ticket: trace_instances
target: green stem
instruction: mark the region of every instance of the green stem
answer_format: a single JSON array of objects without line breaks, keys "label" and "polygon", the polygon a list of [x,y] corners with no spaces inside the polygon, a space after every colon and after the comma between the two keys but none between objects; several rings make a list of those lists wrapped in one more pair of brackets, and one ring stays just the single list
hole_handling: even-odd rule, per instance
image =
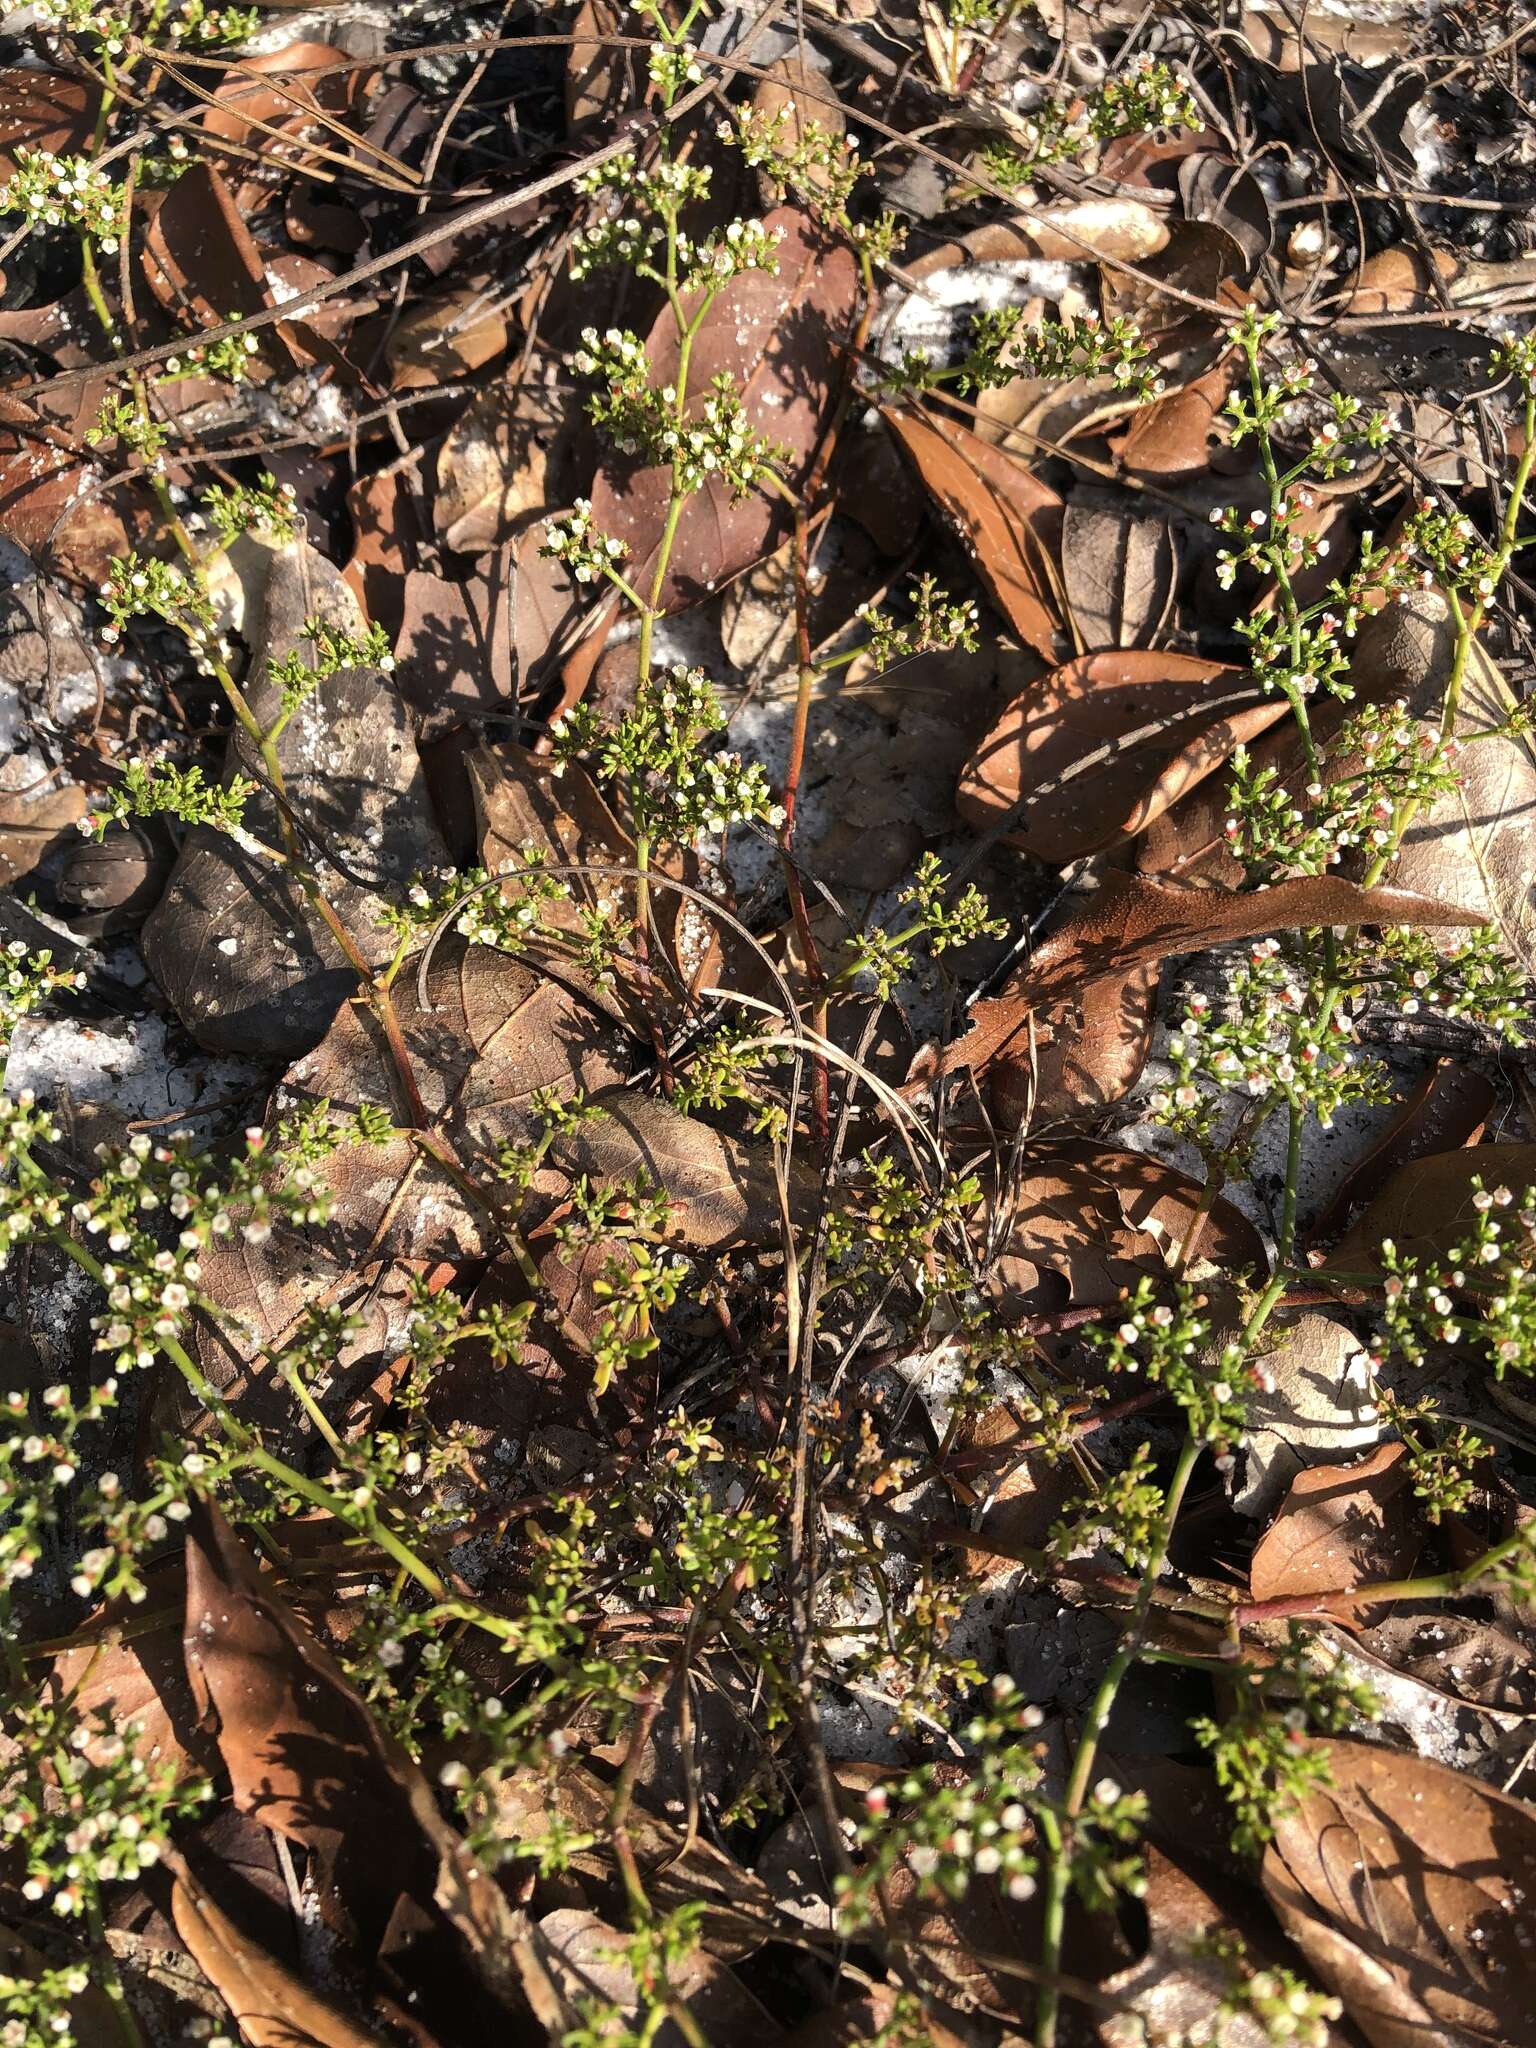
[{"label": "green stem", "polygon": [[86,1917],[91,1939],[93,1961],[100,1974],[101,1985],[112,2008],[115,2021],[126,2048],[144,2048],[143,2037],[128,1999],[123,1981],[107,1937],[99,1901],[94,1884],[88,1884],[86,1892]]},{"label": "green stem", "polygon": [[1036,2015],[1035,2048],[1054,2048],[1059,2010],[1058,1978],[1071,1876],[1072,1826],[1086,1801],[1102,1735],[1123,1680],[1140,1652],[1140,1640],[1166,1556],[1173,1528],[1202,1446],[1191,1432],[1180,1451],[1127,1628],[1093,1698],[1078,1745],[1059,1816],[1048,1810],[1041,1817],[1048,1853],[1041,1960],[1041,1984]]}]

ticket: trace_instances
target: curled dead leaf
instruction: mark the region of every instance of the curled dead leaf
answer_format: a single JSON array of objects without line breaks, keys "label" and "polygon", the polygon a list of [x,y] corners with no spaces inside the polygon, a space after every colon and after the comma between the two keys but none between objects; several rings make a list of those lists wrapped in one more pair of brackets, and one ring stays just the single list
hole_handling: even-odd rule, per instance
[{"label": "curled dead leaf", "polygon": [[1055,565],[1061,556],[1062,501],[1022,464],[958,425],[916,411],[882,408],[882,416],[939,509],[963,541],[990,596],[1020,639],[1050,660],[1057,656],[1061,626]]},{"label": "curled dead leaf", "polygon": [[[1108,1306],[1144,1272],[1162,1270],[1181,1246],[1202,1204],[1204,1188],[1181,1171],[1150,1155],[1086,1140],[1070,1140],[1033,1148],[1012,1206],[1007,1239],[994,1269],[995,1280],[1020,1305],[1043,1313],[1062,1306]],[[1228,1202],[1215,1201],[1200,1241],[1200,1258],[1230,1272],[1263,1268],[1264,1245],[1255,1227]]]},{"label": "curled dead leaf", "polygon": [[1270,727],[1284,712],[1284,704],[1260,697],[1243,671],[1187,654],[1132,648],[1082,655],[1031,684],[1007,707],[966,766],[956,800],[966,820],[985,830],[1012,815],[1006,841],[1042,860],[1061,865],[1140,833],[1188,789],[1222,766],[1236,746]]},{"label": "curled dead leaf", "polygon": [[1262,1883],[1282,1925],[1374,2048],[1422,2048],[1431,2041],[1461,2048],[1510,2048],[1530,2035],[1530,1956],[1536,1949],[1536,1815],[1530,1806],[1433,1761],[1360,1743],[1329,1739],[1308,1745],[1328,1763],[1331,1781],[1277,1817],[1275,1841],[1264,1857]]},{"label": "curled dead leaf", "polygon": [[174,1882],[171,1905],[174,1926],[195,1963],[222,1998],[249,2048],[384,2048],[379,2036],[356,2025],[241,1929],[190,1874]]},{"label": "curled dead leaf", "polygon": [[1094,1000],[1114,1000],[1109,990],[1124,990],[1134,971],[1177,955],[1285,929],[1372,923],[1463,927],[1478,922],[1476,912],[1392,888],[1365,889],[1334,876],[1300,879],[1249,892],[1186,888],[1111,871],[1085,905],[1037,948],[1031,961],[1002,993],[973,1006],[969,1033],[938,1053],[924,1058],[914,1078],[926,1082],[963,1067],[980,1071],[999,1058],[1023,1058],[1022,1038],[1031,1016],[1091,992]]}]

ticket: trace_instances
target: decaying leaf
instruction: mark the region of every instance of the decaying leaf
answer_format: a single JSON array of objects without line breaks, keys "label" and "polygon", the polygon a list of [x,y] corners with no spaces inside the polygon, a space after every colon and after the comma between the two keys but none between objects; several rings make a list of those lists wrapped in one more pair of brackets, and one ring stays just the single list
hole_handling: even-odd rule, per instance
[{"label": "decaying leaf", "polygon": [[1528,1805],[1435,1762],[1363,1744],[1331,1739],[1314,1745],[1328,1763],[1332,1783],[1308,1794],[1294,1811],[1277,1816],[1275,1842],[1263,1859],[1263,1884],[1284,1928],[1374,2048],[1423,2048],[1431,2041],[1461,2048],[1506,2048],[1529,2037],[1531,1954],[1536,1951],[1536,1816]]},{"label": "decaying leaf", "polygon": [[198,1502],[187,1525],[187,1605],[184,1641],[188,1677],[216,1735],[238,1808],[315,1851],[323,1871],[322,1895],[346,1920],[381,1937],[402,1898],[452,1929],[487,1987],[517,1994],[514,1916],[499,1891],[439,1814],[435,1795],[417,1766],[375,1722],[337,1666],[256,1568],[216,1508]]},{"label": "decaying leaf", "polygon": [[[636,1804],[627,1823],[631,1844],[649,1894],[663,1913],[690,1902],[702,1907],[701,1936],[711,1954],[725,1961],[741,1960],[786,1931],[786,1921],[762,1880],[704,1839],[687,1839],[678,1829]],[[613,1793],[585,1764],[564,1762],[552,1787],[543,1779],[505,1779],[498,1788],[497,1831],[508,1841],[535,1842],[548,1834],[553,1816],[580,1839],[605,1836]],[[571,1867],[590,1878],[615,1881],[612,1855],[597,1844],[573,1849]]]},{"label": "decaying leaf", "polygon": [[965,1066],[980,1072],[999,1059],[1026,1064],[1028,1020],[1048,1014],[1053,1005],[1119,1003],[1138,972],[1172,956],[1284,929],[1369,923],[1463,926],[1478,922],[1476,913],[1390,888],[1364,889],[1335,877],[1305,878],[1246,893],[1183,888],[1113,871],[1083,907],[1037,948],[1032,961],[1003,993],[972,1006],[970,1033],[920,1062],[913,1079],[926,1082]]},{"label": "decaying leaf", "polygon": [[1355,1463],[1310,1467],[1297,1473],[1281,1506],[1256,1547],[1250,1565],[1250,1592],[1255,1601],[1297,1595],[1323,1599],[1359,1584],[1406,1577],[1414,1567],[1422,1536],[1404,1445],[1389,1442]]},{"label": "decaying leaf", "polygon": [[1175,482],[1206,474],[1210,456],[1210,440],[1233,380],[1231,361],[1225,357],[1190,382],[1139,409],[1112,444],[1122,466],[1129,475]]},{"label": "decaying leaf", "polygon": [[1536,1181],[1536,1144],[1516,1143],[1492,1149],[1475,1146],[1431,1154],[1411,1161],[1396,1172],[1328,1256],[1327,1268],[1341,1274],[1367,1272],[1378,1265],[1382,1240],[1392,1239],[1401,1253],[1422,1258],[1441,1256],[1469,1234],[1475,1221],[1474,1184],[1479,1179],[1492,1190],[1503,1186],[1519,1199]]},{"label": "decaying leaf", "polygon": [[1051,661],[1058,653],[1061,621],[1053,568],[1061,553],[1062,508],[1060,499],[1023,465],[960,426],[915,411],[884,408],[884,420],[921,477],[934,502],[965,543],[988,593],[1021,640]]},{"label": "decaying leaf", "polygon": [[[543,1916],[535,1929],[536,1950],[554,1985],[574,2014],[595,2002],[629,2020],[638,2018],[642,1999],[626,1955],[625,1933],[589,1910],[563,1908]],[[782,2029],[730,1969],[703,1949],[694,1951],[668,1973],[673,1993],[692,2015],[702,2037],[712,2041],[746,2037],[767,2043],[782,2040]],[[661,2041],[685,2039],[674,2025],[654,2037]]]},{"label": "decaying leaf", "polygon": [[173,1924],[196,1964],[220,1995],[250,2048],[383,2048],[379,2036],[355,2024],[241,1930],[192,1877],[176,1879],[172,1894]]},{"label": "decaying leaf", "polygon": [[[676,1110],[661,1099],[631,1091],[613,1090],[594,1098],[602,1114],[557,1135],[550,1149],[550,1160],[571,1176],[584,1174],[600,1185],[625,1180],[641,1172],[672,1199],[667,1228],[683,1245],[709,1251],[737,1244],[764,1246],[779,1242],[782,1224],[771,1150],[767,1145],[750,1146]],[[813,1191],[815,1176],[802,1167],[790,1181],[792,1214]]]},{"label": "decaying leaf", "polygon": [[[689,368],[690,403],[706,392],[713,376],[727,372],[740,389],[749,425],[789,450],[783,473],[792,490],[801,481],[814,455],[824,414],[841,372],[841,352],[857,295],[857,268],[846,244],[826,241],[807,214],[783,206],[766,217],[768,230],[781,229],[777,274],[750,270],[735,277],[717,297],[692,347]],[[725,485],[714,480],[685,501],[660,598],[665,610],[696,603],[766,553],[782,524],[779,498],[760,491],[733,503]],[[649,591],[670,494],[670,469],[637,467],[614,456],[601,467],[591,489],[592,521],[599,530],[622,539],[631,550],[625,571],[640,590]],[[659,317],[646,343],[652,375],[664,383],[677,365],[676,323],[669,309]]]},{"label": "decaying leaf", "polygon": [[[1391,877],[1395,885],[1465,903],[1499,926],[1511,952],[1530,971],[1536,968],[1536,748],[1528,735],[1484,737],[1507,722],[1516,700],[1497,667],[1479,643],[1473,643],[1462,680],[1454,734],[1464,743],[1456,759],[1456,786],[1426,804],[1408,826]],[[1451,675],[1456,631],[1448,606],[1436,590],[1407,593],[1366,622],[1359,638],[1352,672],[1375,700],[1400,697],[1438,738],[1443,696]],[[1338,763],[1332,773],[1346,775],[1352,764]]]},{"label": "decaying leaf", "polygon": [[[1340,1466],[1359,1450],[1379,1443],[1385,1431],[1361,1365],[1361,1344],[1343,1324],[1319,1313],[1304,1312],[1270,1321],[1256,1361],[1268,1382],[1247,1398],[1243,1480],[1233,1496],[1237,1511],[1254,1517],[1266,1515],[1279,1505],[1292,1481],[1308,1466]],[[1208,1354],[1214,1366],[1241,1319],[1235,1315],[1215,1322]]]},{"label": "decaying leaf", "polygon": [[1141,648],[1163,626],[1173,599],[1177,566],[1172,531],[1165,519],[1110,499],[1098,500],[1077,492],[1065,508],[1062,547],[1064,593],[1072,626],[1083,650]]},{"label": "decaying leaf", "polygon": [[14,170],[16,151],[49,151],[62,156],[80,151],[89,140],[95,122],[98,94],[82,79],[36,69],[8,68],[0,71],[0,167],[6,184]]},{"label": "decaying leaf", "polygon": [[93,421],[106,387],[94,381],[69,395],[73,400],[58,417],[11,396],[0,396],[0,534],[45,564],[54,563],[73,581],[95,587],[105,578],[111,563],[130,546],[123,513],[101,490],[103,476],[83,445],[83,433]]},{"label": "decaying leaf", "polygon": [[[1008,1234],[994,1270],[998,1284],[1030,1310],[1108,1305],[1143,1272],[1164,1269],[1179,1251],[1202,1202],[1203,1188],[1183,1172],[1148,1154],[1079,1139],[1030,1148],[1028,1169],[1011,1207]],[[1217,1199],[1200,1240],[1200,1258],[1229,1272],[1262,1270],[1265,1249],[1257,1231],[1230,1203]]]},{"label": "decaying leaf", "polygon": [[[226,835],[199,826],[189,833],[164,898],[143,929],[144,952],[156,979],[198,1041],[212,1049],[293,1055],[315,1045],[356,981],[327,925],[293,880],[267,857],[245,851]],[[394,936],[377,920],[382,901],[399,899],[417,872],[447,864],[432,816],[405,705],[390,678],[376,669],[342,669],[304,701],[276,743],[291,803],[309,838],[305,846],[324,876],[328,900],[370,963],[383,963],[394,951]],[[279,702],[269,663],[294,650],[311,651],[301,627],[315,613],[355,631],[360,623],[352,595],[333,568],[306,542],[276,549],[247,538],[231,554],[252,573],[242,626],[253,649],[252,673],[243,685],[258,719],[273,718]],[[247,736],[237,730],[228,745],[227,774],[241,773],[259,785],[245,812],[248,829],[271,844],[281,841],[276,806],[261,786],[265,773]]]},{"label": "decaying leaf", "polygon": [[444,440],[438,456],[438,487],[433,512],[437,531],[448,548],[477,555],[512,540],[524,524],[547,507],[546,480],[550,462],[561,463],[580,422],[561,386],[524,375],[478,392]]},{"label": "decaying leaf", "polygon": [[1285,708],[1259,696],[1242,671],[1187,654],[1135,648],[1082,655],[1026,687],[989,732],[963,772],[957,802],[963,816],[984,830],[1009,816],[1008,842],[1052,864],[1063,864],[1140,833],[1185,791],[1221,767],[1237,745],[1269,728]]},{"label": "decaying leaf", "polygon": [[505,315],[497,309],[496,293],[470,287],[458,287],[437,299],[422,301],[401,318],[390,339],[391,387],[396,390],[428,389],[480,368],[505,351],[509,339]]},{"label": "decaying leaf", "polygon": [[[1221,2041],[1223,2048],[1269,2048],[1273,2037],[1267,2024],[1232,1995],[1243,1979],[1216,1939],[1225,1934],[1233,1947],[1239,1942],[1250,1967],[1293,1962],[1264,1920],[1257,1895],[1226,1884],[1217,1893],[1209,1879],[1155,1845],[1148,1850],[1145,1893],[1149,1946],[1145,1958],[1106,1980],[1103,1992],[1125,2008],[1099,2021],[1101,2048],[1182,2048],[1203,2038]],[[1319,2039],[1329,2048],[1343,2048],[1347,2037],[1329,2022]]]}]

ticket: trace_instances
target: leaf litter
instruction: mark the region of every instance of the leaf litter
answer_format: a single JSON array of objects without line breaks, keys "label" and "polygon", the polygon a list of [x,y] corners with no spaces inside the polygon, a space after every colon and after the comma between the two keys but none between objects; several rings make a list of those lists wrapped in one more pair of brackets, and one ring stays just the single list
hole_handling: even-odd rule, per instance
[{"label": "leaf litter", "polygon": [[1525,2041],[1529,2030],[1536,1557],[1533,615],[1519,567],[1536,430],[1530,36],[1499,13],[1392,0],[1367,22],[1108,5],[1088,19],[976,0],[438,9],[88,11],[58,1],[9,23],[0,84],[0,872],[7,959],[0,1353],[7,1371],[2,2038],[270,2044],[1036,2042],[1038,2048]]}]

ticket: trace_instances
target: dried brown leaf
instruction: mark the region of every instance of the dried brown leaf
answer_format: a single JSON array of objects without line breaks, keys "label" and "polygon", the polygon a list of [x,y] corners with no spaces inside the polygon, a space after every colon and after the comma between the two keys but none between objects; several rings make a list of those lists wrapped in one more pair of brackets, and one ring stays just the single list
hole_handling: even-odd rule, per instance
[{"label": "dried brown leaf", "polygon": [[[748,423],[790,451],[782,473],[792,490],[799,487],[813,458],[828,405],[837,386],[858,291],[856,265],[846,243],[827,241],[807,214],[786,205],[765,217],[768,229],[782,229],[777,274],[752,270],[732,279],[715,301],[693,344],[689,370],[690,405],[698,405],[716,374],[728,373],[740,390]],[[685,501],[661,595],[664,610],[695,604],[767,552],[784,525],[781,501],[759,490],[734,503],[723,483],[712,481]],[[590,490],[594,526],[628,543],[626,571],[639,590],[649,591],[668,506],[671,470],[657,466],[638,468],[611,456],[599,471]],[[676,370],[679,337],[669,309],[659,316],[646,344],[652,377],[663,384]]]},{"label": "dried brown leaf", "polygon": [[1310,1745],[1328,1762],[1332,1783],[1308,1794],[1295,1810],[1277,1815],[1275,1841],[1263,1860],[1263,1884],[1284,1928],[1374,2048],[1423,2048],[1430,2041],[1452,2048],[1510,2048],[1530,2037],[1530,1956],[1536,1949],[1536,1816],[1528,1805],[1436,1762],[1363,1744],[1330,1739]]},{"label": "dried brown leaf", "polygon": [[[1336,877],[1303,878],[1244,893],[1175,887],[1112,870],[1083,908],[1038,947],[1031,962],[1003,993],[976,1004],[971,1012],[972,1030],[923,1067],[923,1079],[965,1067],[980,1070],[1005,1053],[1024,1030],[1030,1015],[1102,981],[1121,985],[1131,970],[1169,957],[1285,929],[1373,924],[1468,926],[1479,921],[1477,913],[1393,888],[1365,889]],[[1010,1056],[1020,1058],[1023,1048],[1014,1045]]]},{"label": "dried brown leaf", "polygon": [[1029,798],[1008,832],[1006,841],[1045,861],[1061,865],[1136,835],[1189,789],[1222,766],[1235,748],[1273,725],[1285,707],[1259,697],[1243,671],[1187,654],[1135,648],[1080,656],[1030,685],[1006,708],[964,770],[956,801],[963,818],[986,830]]},{"label": "dried brown leaf", "polygon": [[1473,1182],[1480,1177],[1489,1188],[1508,1187],[1518,1198],[1528,1186],[1536,1185],[1536,1143],[1514,1143],[1495,1147],[1475,1146],[1427,1155],[1406,1163],[1390,1179],[1328,1256],[1327,1268],[1340,1274],[1368,1272],[1377,1265],[1383,1240],[1392,1240],[1403,1254],[1432,1259],[1443,1254],[1468,1235],[1476,1219]]},{"label": "dried brown leaf", "polygon": [[988,593],[1020,639],[1052,661],[1059,648],[1060,618],[1054,565],[1062,552],[1062,507],[1060,499],[1022,464],[963,428],[916,411],[882,408],[882,416],[920,476],[934,502],[965,543]]},{"label": "dried brown leaf", "polygon": [[98,468],[84,450],[81,436],[94,419],[107,387],[94,380],[76,391],[73,406],[55,418],[16,398],[0,394],[0,533],[45,564],[53,564],[73,581],[95,587],[107,577],[111,564],[130,548],[129,534],[121,512],[100,494]]},{"label": "dried brown leaf", "polygon": [[1281,1506],[1256,1547],[1250,1565],[1250,1594],[1255,1601],[1290,1596],[1318,1596],[1336,1613],[1340,1603],[1325,1598],[1364,1583],[1408,1576],[1423,1541],[1420,1518],[1411,1487],[1412,1473],[1402,1443],[1387,1443],[1351,1465],[1314,1466],[1297,1473]]},{"label": "dried brown leaf", "polygon": [[1111,445],[1124,470],[1132,476],[1159,479],[1166,482],[1187,481],[1207,474],[1211,437],[1231,386],[1234,372],[1229,358],[1224,358],[1181,388],[1170,392],[1137,411]]},{"label": "dried brown leaf", "polygon": [[620,0],[582,0],[571,25],[572,35],[565,76],[565,101],[567,125],[571,130],[615,112],[627,102],[626,91],[637,52],[613,45],[627,21]]},{"label": "dried brown leaf", "polygon": [[1140,649],[1163,627],[1173,600],[1177,566],[1172,529],[1163,517],[1108,502],[1093,502],[1078,493],[1068,502],[1064,516],[1062,564],[1064,591],[1071,622],[1083,649]]},{"label": "dried brown leaf", "polygon": [[13,174],[17,150],[65,155],[80,152],[91,139],[99,94],[82,79],[35,69],[8,68],[0,71],[0,169],[4,174],[0,190]]},{"label": "dried brown leaf", "polygon": [[322,1892],[348,1922],[381,1938],[401,1898],[452,1928],[489,1989],[516,1994],[516,1922],[502,1895],[439,1813],[435,1795],[417,1765],[375,1721],[337,1665],[258,1570],[217,1509],[198,1500],[187,1524],[185,1656],[191,1686],[215,1732],[238,1808],[314,1851],[322,1868]]},{"label": "dried brown leaf", "polygon": [[[1182,2048],[1201,2039],[1219,2040],[1224,2048],[1271,2048],[1271,2028],[1258,2015],[1230,2005],[1235,1972],[1218,1945],[1220,1937],[1240,1941],[1250,1963],[1267,1968],[1295,1963],[1294,1955],[1278,1940],[1256,1894],[1244,1888],[1223,1884],[1219,1897],[1193,1865],[1175,1861],[1159,1846],[1148,1844],[1145,1874],[1149,1948],[1142,1960],[1108,1979],[1101,1988],[1124,2008],[1098,2023],[1101,2048]],[[1318,2048],[1345,2048],[1346,2035],[1326,2021]]]},{"label": "dried brown leaf", "polygon": [[[152,973],[195,1037],[212,1049],[294,1055],[315,1045],[356,981],[327,927],[294,882],[264,856],[245,852],[226,835],[198,827],[188,834],[163,900],[144,926],[143,945]],[[396,900],[418,871],[444,865],[447,856],[432,816],[406,706],[393,680],[376,669],[343,669],[303,703],[276,743],[292,807],[325,856],[320,863],[331,903],[373,965],[389,959],[395,940],[377,920],[382,900]],[[339,573],[305,541],[277,549],[246,538],[230,552],[231,567],[243,572],[240,625],[256,654],[244,690],[258,718],[272,718],[279,702],[269,663],[308,644],[302,625],[315,613],[354,631],[362,621]],[[245,811],[250,830],[271,845],[280,839],[274,802],[260,786]],[[249,740],[238,731],[230,741],[225,768],[261,783],[265,774]]]},{"label": "dried brown leaf", "polygon": [[477,555],[514,539],[529,519],[547,509],[546,484],[551,463],[559,470],[569,459],[572,441],[580,430],[580,416],[569,402],[569,394],[554,384],[523,377],[491,386],[476,395],[445,438],[438,456],[437,493],[433,508],[436,531],[448,548]]},{"label": "dried brown leaf", "polygon": [[[642,1171],[668,1194],[673,1205],[667,1228],[678,1242],[705,1251],[740,1244],[763,1246],[778,1242],[782,1229],[772,1153],[766,1145],[750,1146],[674,1109],[660,1099],[625,1090],[611,1090],[594,1100],[604,1113],[557,1135],[550,1149],[550,1161],[572,1176],[584,1174],[600,1184],[626,1179]],[[816,1176],[802,1168],[791,1177],[791,1213],[812,1196]]]},{"label": "dried brown leaf", "polygon": [[[1160,1270],[1183,1241],[1203,1200],[1204,1188],[1183,1172],[1149,1155],[1082,1139],[1030,1148],[1028,1169],[1014,1202],[1008,1237],[994,1269],[998,1283],[1029,1309],[1108,1305],[1143,1272]],[[1230,1272],[1260,1269],[1264,1262],[1264,1245],[1255,1227],[1230,1204],[1217,1199],[1200,1241],[1200,1256]]]},{"label": "dried brown leaf", "polygon": [[[690,1837],[637,1804],[630,1809],[628,1833],[648,1894],[662,1913],[689,1902],[702,1906],[701,1937],[711,1954],[727,1962],[743,1959],[786,1931],[787,1922],[761,1878],[701,1837]],[[497,1833],[505,1840],[529,1844],[546,1836],[556,1818],[580,1841],[606,1836],[613,1791],[585,1763],[564,1762],[552,1786],[546,1778],[525,1775],[500,1779],[497,1790]],[[572,1849],[571,1867],[590,1880],[614,1881],[613,1856],[597,1845]]]},{"label": "dried brown leaf", "polygon": [[171,1905],[175,1929],[198,1967],[216,1989],[250,2048],[383,2048],[381,2037],[360,2027],[305,1985],[292,1971],[243,1932],[190,1875],[174,1882]]},{"label": "dried brown leaf", "polygon": [[[430,389],[483,367],[506,350],[509,336],[505,314],[497,309],[495,291],[464,285],[406,308],[393,330],[389,344],[390,388],[396,391]],[[450,546],[462,545],[446,535]]]}]

